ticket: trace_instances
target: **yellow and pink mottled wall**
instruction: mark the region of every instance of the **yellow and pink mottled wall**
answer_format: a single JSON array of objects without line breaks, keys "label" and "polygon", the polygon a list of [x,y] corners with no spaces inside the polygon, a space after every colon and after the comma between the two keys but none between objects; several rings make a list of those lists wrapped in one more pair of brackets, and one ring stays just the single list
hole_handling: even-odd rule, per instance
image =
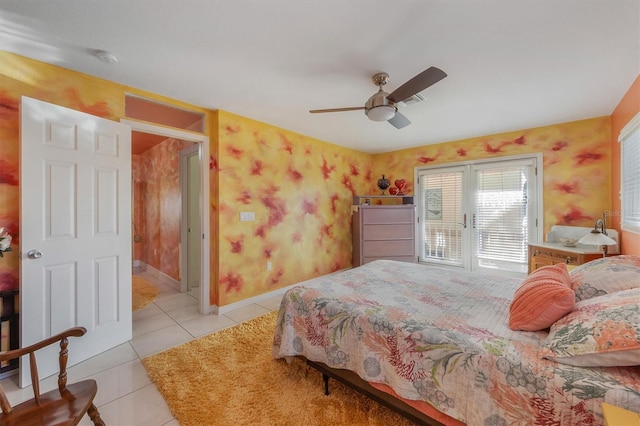
[{"label": "yellow and pink mottled wall", "polygon": [[19,196],[20,192],[19,179],[19,108],[21,95],[28,96],[109,119],[117,120],[124,109],[124,99],[121,86],[112,83],[69,71],[11,54],[0,51],[0,225],[9,231],[13,237],[13,251],[6,253],[0,262],[0,291],[18,287],[19,265]]},{"label": "yellow and pink mottled wall", "polygon": [[[408,192],[412,192],[413,168],[417,166],[543,151],[544,155],[545,230],[555,223],[590,226],[603,210],[611,208],[611,167],[610,119],[605,117],[459,141],[376,155],[361,153],[223,111],[211,111],[48,64],[0,51],[0,224],[15,236],[15,250],[0,260],[0,289],[18,287],[19,212],[19,101],[23,95],[115,120],[124,117],[125,92],[131,92],[205,113],[210,144],[210,173],[211,303],[222,306],[351,265],[350,207],[352,195],[376,192],[375,182],[383,172],[392,179],[403,178],[409,181]],[[239,212],[255,212],[255,221],[240,222]],[[271,262],[272,269],[267,272],[267,262]]]},{"label": "yellow and pink mottled wall", "polygon": [[[351,243],[350,212],[353,195],[369,191],[372,173],[372,160],[370,155],[323,142],[269,125],[221,111],[218,113],[219,125],[217,166],[219,173],[219,274],[220,306],[304,280],[351,266]],[[239,212],[255,212],[255,221],[239,221]],[[267,272],[267,262],[271,262],[272,269]]]},{"label": "yellow and pink mottled wall", "polygon": [[545,235],[554,224],[577,226],[593,226],[595,219],[600,218],[605,210],[610,209],[611,183],[610,117],[601,117],[592,119],[468,139],[375,155],[374,160],[374,169],[378,174],[385,173],[392,181],[401,177],[407,180],[409,193],[413,192],[413,175],[415,167],[439,165],[448,163],[543,152],[544,231]]},{"label": "yellow and pink mottled wall", "polygon": [[[367,192],[370,184],[372,163],[371,156],[221,111],[210,111],[6,52],[0,53],[0,220],[14,237],[14,249],[0,263],[0,288],[14,288],[18,286],[19,212],[19,98],[24,95],[114,120],[124,117],[125,93],[130,92],[206,113],[207,134],[210,138],[211,254],[211,303],[221,306],[322,274],[347,267],[351,265],[350,220],[351,197],[356,193]],[[252,222],[239,222],[239,211],[255,211],[256,220]],[[178,237],[164,235],[165,241],[147,241],[147,245],[154,244],[179,246],[167,241]],[[146,220],[145,234],[154,234]],[[272,269],[267,272],[266,261],[271,261]]]}]

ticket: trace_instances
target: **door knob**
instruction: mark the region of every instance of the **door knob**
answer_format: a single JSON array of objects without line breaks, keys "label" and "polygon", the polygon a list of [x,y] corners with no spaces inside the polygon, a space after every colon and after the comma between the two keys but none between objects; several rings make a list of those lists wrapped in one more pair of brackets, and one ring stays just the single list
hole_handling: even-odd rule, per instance
[{"label": "door knob", "polygon": [[42,257],[42,252],[38,250],[30,250],[27,254],[28,258],[31,259],[37,259],[41,257]]}]

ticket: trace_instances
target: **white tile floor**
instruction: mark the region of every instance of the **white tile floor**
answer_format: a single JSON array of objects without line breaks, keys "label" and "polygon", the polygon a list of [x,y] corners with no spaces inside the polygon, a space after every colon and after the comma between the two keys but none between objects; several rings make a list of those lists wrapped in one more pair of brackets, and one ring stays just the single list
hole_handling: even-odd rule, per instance
[{"label": "white tile floor", "polygon": [[[205,335],[240,323],[277,309],[280,303],[281,295],[220,315],[200,315],[197,310],[197,299],[191,294],[179,293],[169,286],[155,282],[153,276],[143,271],[139,275],[156,284],[161,292],[154,302],[133,313],[133,337],[131,341],[69,368],[67,381],[71,383],[86,378],[94,378],[98,384],[98,392],[95,402],[106,425],[129,426],[142,425],[146,426],[179,425],[178,421],[174,419],[160,393],[148,377],[141,362],[142,358]],[[17,375],[3,379],[0,383],[7,394],[10,403],[15,404],[32,397],[31,388],[20,389],[17,385]],[[57,374],[41,381],[40,387],[41,393],[57,388]],[[91,425],[90,419],[86,416],[79,425]]]}]

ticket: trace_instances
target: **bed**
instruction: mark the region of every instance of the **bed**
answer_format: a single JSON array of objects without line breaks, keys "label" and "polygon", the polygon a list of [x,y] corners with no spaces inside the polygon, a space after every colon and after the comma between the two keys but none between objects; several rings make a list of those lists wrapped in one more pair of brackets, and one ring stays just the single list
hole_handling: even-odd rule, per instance
[{"label": "bed", "polygon": [[567,273],[565,265],[541,268],[524,279],[498,274],[486,274],[393,261],[380,260],[352,269],[310,280],[287,291],[282,299],[273,342],[273,355],[275,359],[302,357],[325,375],[382,395],[383,400],[400,402],[399,410],[418,423],[454,425],[604,425],[601,403],[605,402],[640,413],[640,256],[617,256],[589,262]]}]

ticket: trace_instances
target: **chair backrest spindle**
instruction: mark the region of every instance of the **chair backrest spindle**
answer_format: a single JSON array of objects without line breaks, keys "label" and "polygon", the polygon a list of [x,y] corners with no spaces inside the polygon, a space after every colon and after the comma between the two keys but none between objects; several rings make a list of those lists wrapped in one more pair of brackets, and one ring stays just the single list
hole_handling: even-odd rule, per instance
[{"label": "chair backrest spindle", "polygon": [[[88,415],[94,426],[104,426],[105,422],[101,418],[98,410],[93,401],[97,392],[97,383],[92,379],[88,379],[67,385],[67,370],[69,337],[80,337],[86,333],[86,329],[82,327],[74,327],[26,347],[0,352],[0,362],[16,359],[25,355],[29,355],[29,361],[33,398],[12,406],[0,385],[0,425],[52,424],[70,426],[78,424],[84,415]],[[35,352],[60,341],[60,349],[58,358],[60,369],[58,377],[58,388],[40,395],[40,385]]]},{"label": "chair backrest spindle", "polygon": [[2,410],[3,413],[8,413],[12,411],[12,408],[7,398],[3,388],[0,385],[0,406]]},{"label": "chair backrest spindle", "polygon": [[40,400],[39,379],[36,359],[35,352],[29,353],[30,369],[32,387],[34,395],[34,399],[39,402]]},{"label": "chair backrest spindle", "polygon": [[58,387],[61,394],[66,391],[67,374],[66,369],[67,362],[68,358],[68,340],[65,336],[60,342],[59,366]]}]

